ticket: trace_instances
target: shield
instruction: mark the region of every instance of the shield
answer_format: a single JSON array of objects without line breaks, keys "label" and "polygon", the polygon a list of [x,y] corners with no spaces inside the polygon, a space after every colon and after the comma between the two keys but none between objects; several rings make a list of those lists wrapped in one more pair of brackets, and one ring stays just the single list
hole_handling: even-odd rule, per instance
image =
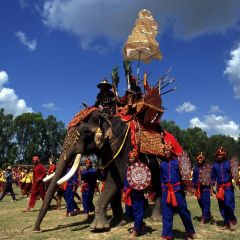
[{"label": "shield", "polygon": [[230,161],[231,167],[231,174],[233,179],[237,182],[239,181],[239,169],[238,169],[239,167],[237,158],[235,157],[236,156],[232,157]]},{"label": "shield", "polygon": [[183,151],[181,155],[178,156],[179,166],[180,171],[182,179],[183,180],[190,180],[191,176],[191,164],[190,159],[187,154],[187,153]]},{"label": "shield", "polygon": [[211,184],[211,179],[212,169],[212,165],[208,164],[205,164],[199,173],[199,180],[201,184],[202,185],[206,186],[210,186]]},{"label": "shield", "polygon": [[127,174],[127,180],[130,186],[131,187],[136,190],[143,190],[148,187],[151,181],[151,173],[147,165],[144,164],[140,162],[137,162],[128,167]]}]

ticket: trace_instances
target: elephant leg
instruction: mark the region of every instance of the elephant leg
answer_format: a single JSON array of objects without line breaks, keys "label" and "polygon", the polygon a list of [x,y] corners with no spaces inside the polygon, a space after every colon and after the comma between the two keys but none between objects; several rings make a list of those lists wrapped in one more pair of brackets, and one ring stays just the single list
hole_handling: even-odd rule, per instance
[{"label": "elephant leg", "polygon": [[162,220],[161,209],[161,196],[158,196],[155,201],[155,204],[154,205],[152,214],[151,219],[154,221],[160,221]]},{"label": "elephant leg", "polygon": [[107,219],[106,209],[108,204],[114,196],[116,192],[116,187],[107,186],[107,184],[106,183],[105,187],[98,200],[95,207],[95,216],[93,221],[90,225],[90,229],[93,230],[100,230],[109,229],[110,227],[110,225]]},{"label": "elephant leg", "polygon": [[123,211],[121,201],[121,192],[119,191],[117,191],[115,195],[111,201],[112,213],[113,214],[111,219],[110,220],[110,225],[111,227],[115,226],[119,224],[123,218]]}]

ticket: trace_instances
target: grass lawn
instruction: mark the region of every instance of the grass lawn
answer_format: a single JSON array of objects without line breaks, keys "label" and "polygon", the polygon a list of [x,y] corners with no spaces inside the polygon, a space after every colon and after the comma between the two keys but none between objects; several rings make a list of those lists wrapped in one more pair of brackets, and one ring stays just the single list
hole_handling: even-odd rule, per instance
[{"label": "grass lawn", "polygon": [[[38,233],[32,232],[33,226],[41,204],[41,200],[37,201],[35,208],[32,212],[24,213],[21,211],[26,208],[28,201],[26,198],[21,199],[16,202],[11,202],[11,196],[6,196],[0,203],[0,240],[5,239],[31,239],[38,240],[42,239],[46,240],[69,239],[86,239],[101,240],[106,239],[111,240],[128,239],[129,234],[128,230],[132,227],[132,222],[123,227],[116,227],[107,232],[95,233],[92,232],[88,229],[90,222],[86,222],[83,215],[79,215],[71,217],[65,217],[65,209],[59,210],[52,210],[48,212],[41,226],[42,232]],[[199,221],[200,211],[195,197],[188,197],[187,200],[189,209],[191,212],[196,232],[200,234],[198,239],[217,240],[240,239],[240,226],[235,232],[225,231],[221,230],[219,225],[222,224],[222,219],[219,212],[217,202],[214,195],[212,198],[212,205],[211,209],[214,220],[211,224],[201,225]],[[148,216],[145,220],[147,227],[147,233],[143,236],[136,238],[139,239],[160,239],[162,227],[161,222],[153,222]],[[174,218],[174,227],[173,225],[175,239],[184,239],[185,234],[183,226],[179,217],[176,215]],[[236,209],[235,214],[239,219],[240,213],[240,193],[238,189],[236,191]],[[17,194],[19,189],[14,189]],[[96,201],[98,196],[94,197]],[[111,215],[111,211],[109,211],[109,215]],[[54,199],[52,204],[55,204]]]}]

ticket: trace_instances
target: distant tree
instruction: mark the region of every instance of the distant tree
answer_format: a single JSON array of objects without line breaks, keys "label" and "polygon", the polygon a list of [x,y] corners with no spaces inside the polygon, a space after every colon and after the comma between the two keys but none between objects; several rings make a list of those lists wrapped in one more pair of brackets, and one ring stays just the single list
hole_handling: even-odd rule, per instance
[{"label": "distant tree", "polygon": [[55,116],[48,116],[45,121],[41,113],[25,113],[15,118],[14,125],[15,125],[16,137],[18,148],[18,156],[17,158],[18,162],[29,164],[33,155],[38,154],[40,157],[43,163],[47,163],[50,157],[57,158],[60,153],[60,148],[63,142],[66,133],[63,122],[57,122]]},{"label": "distant tree", "polygon": [[61,147],[63,143],[64,139],[66,135],[66,130],[64,127],[64,123],[60,121],[57,121],[55,117],[51,115],[45,119],[44,124],[44,128],[42,131],[43,141],[41,145],[41,155],[43,159],[43,161],[47,162],[50,157],[56,160],[58,159],[61,151]]},{"label": "distant tree", "polygon": [[193,128],[189,128],[183,131],[174,121],[167,121],[165,120],[161,122],[162,128],[172,133],[182,146],[183,148],[188,154],[192,162],[194,162],[197,154],[203,152],[206,156],[207,161],[212,162],[214,161],[214,154],[217,148],[223,146],[227,151],[229,159],[233,156],[240,158],[240,135],[237,140],[229,136],[223,135],[213,135],[208,137],[206,132],[201,129],[197,127]]},{"label": "distant tree", "polygon": [[212,159],[213,162],[214,158],[214,154],[218,148],[222,146],[226,149],[228,157],[230,158],[233,156],[237,156],[239,159],[239,146],[240,148],[238,141],[237,141],[233,138],[229,136],[221,135],[211,135],[213,136],[209,137],[209,151],[208,153]]},{"label": "distant tree", "polygon": [[0,111],[0,167],[13,163],[16,157],[16,145],[14,141],[14,130],[13,125],[14,127],[13,119],[13,115],[11,114],[5,114],[3,108],[1,108]]},{"label": "distant tree", "polygon": [[16,139],[18,146],[18,152],[17,161],[21,163],[25,163],[29,164],[31,161],[31,157],[36,154],[39,154],[39,147],[41,143],[41,133],[44,126],[44,123],[43,118],[41,113],[23,113],[15,118],[14,123],[15,129]]},{"label": "distant tree", "polygon": [[188,129],[183,131],[182,145],[183,149],[187,152],[191,160],[191,162],[195,162],[195,159],[198,153],[203,152],[205,155],[208,149],[208,140],[207,133],[201,130],[203,129],[196,127],[192,128],[188,128]]}]

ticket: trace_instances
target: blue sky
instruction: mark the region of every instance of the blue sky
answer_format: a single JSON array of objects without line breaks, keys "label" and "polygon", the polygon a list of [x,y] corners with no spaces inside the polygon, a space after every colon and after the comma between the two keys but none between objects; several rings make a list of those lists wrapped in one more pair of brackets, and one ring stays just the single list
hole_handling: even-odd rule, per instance
[{"label": "blue sky", "polygon": [[[139,11],[145,8],[151,11],[159,26],[159,33],[157,37],[163,57],[161,61],[154,60],[148,64],[140,63],[140,78],[146,70],[150,74],[149,83],[154,85],[159,77],[171,68],[170,77],[174,77],[177,81],[172,85],[178,87],[176,91],[163,96],[163,106],[169,109],[163,114],[163,119],[172,120],[182,128],[198,126],[209,134],[223,134],[232,136],[236,138],[240,135],[240,60],[240,0],[116,0],[31,0],[0,0],[0,107],[4,107],[7,113],[11,113],[16,116],[24,112],[42,112],[44,116],[52,114],[67,124],[79,110],[82,102],[93,104],[98,91],[96,86],[105,76],[111,81],[110,76],[113,66],[119,66],[120,80],[119,93],[123,96],[126,86],[122,64],[123,57],[122,52],[124,44],[133,27]],[[133,61],[133,68],[136,73],[137,63]]]}]

